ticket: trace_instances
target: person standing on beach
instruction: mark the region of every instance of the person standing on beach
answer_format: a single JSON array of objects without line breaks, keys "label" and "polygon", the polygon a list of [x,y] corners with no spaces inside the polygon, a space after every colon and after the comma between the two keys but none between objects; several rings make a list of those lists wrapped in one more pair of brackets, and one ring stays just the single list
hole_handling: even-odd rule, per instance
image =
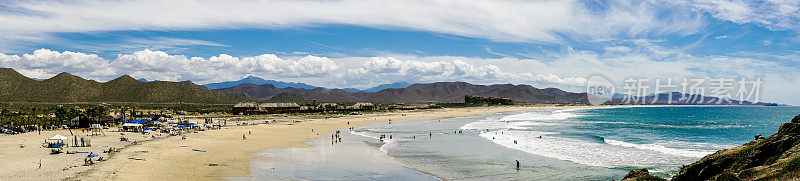
[{"label": "person standing on beach", "polygon": [[518,172],[520,169],[520,162],[518,160],[514,160],[516,161],[516,168]]},{"label": "person standing on beach", "polygon": [[246,135],[243,134],[242,138],[244,139],[242,140],[246,140]]},{"label": "person standing on beach", "polygon": [[429,133],[429,137],[432,138],[432,133]]}]

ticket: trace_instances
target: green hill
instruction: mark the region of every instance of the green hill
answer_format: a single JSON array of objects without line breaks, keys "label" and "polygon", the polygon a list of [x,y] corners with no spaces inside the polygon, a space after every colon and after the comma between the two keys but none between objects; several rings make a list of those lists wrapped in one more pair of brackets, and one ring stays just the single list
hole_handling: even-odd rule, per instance
[{"label": "green hill", "polygon": [[49,102],[58,103],[81,102],[126,102],[149,103],[233,103],[239,101],[250,100],[248,96],[239,93],[221,92],[210,90],[203,86],[197,85],[189,81],[179,82],[156,81],[152,82],[141,82],[127,75],[103,83],[92,80],[88,80],[68,73],[61,73],[49,79],[41,81],[30,79],[10,68],[0,68],[0,101],[7,102]]}]

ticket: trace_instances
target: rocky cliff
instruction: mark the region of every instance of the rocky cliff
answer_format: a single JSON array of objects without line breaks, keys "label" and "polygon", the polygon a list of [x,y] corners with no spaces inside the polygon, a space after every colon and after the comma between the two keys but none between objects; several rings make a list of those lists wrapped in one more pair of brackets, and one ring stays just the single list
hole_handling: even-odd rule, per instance
[{"label": "rocky cliff", "polygon": [[797,180],[800,176],[800,142],[800,114],[789,122],[785,123],[780,127],[778,132],[766,138],[755,140],[741,146],[730,149],[721,150],[709,155],[694,163],[683,167],[678,174],[673,177],[673,181],[694,180]]}]

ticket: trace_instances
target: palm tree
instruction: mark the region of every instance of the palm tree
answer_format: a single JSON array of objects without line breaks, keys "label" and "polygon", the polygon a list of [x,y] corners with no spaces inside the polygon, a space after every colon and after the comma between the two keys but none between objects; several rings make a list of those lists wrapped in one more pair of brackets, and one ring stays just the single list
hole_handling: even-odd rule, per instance
[{"label": "palm tree", "polygon": [[65,120],[69,120],[79,115],[79,111],[74,108],[70,108],[63,106],[58,106],[56,109],[56,116],[63,126]]},{"label": "palm tree", "polygon": [[93,118],[93,123],[100,122],[100,117],[106,114],[107,110],[105,107],[101,106],[97,106],[95,107],[90,107],[86,109],[86,115],[92,118]]}]

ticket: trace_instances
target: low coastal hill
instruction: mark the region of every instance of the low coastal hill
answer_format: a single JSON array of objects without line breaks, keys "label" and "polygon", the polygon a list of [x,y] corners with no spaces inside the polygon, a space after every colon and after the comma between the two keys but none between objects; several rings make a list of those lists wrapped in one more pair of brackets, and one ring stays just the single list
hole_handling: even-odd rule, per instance
[{"label": "low coastal hill", "polygon": [[235,93],[214,91],[188,81],[178,82],[157,81],[149,82],[142,82],[126,75],[107,82],[100,82],[86,79],[64,72],[45,80],[40,81],[28,78],[14,70],[9,68],[0,68],[0,101],[8,102],[126,102],[161,103],[175,103],[179,102],[190,103],[232,103],[238,100],[248,100],[247,96]]}]

